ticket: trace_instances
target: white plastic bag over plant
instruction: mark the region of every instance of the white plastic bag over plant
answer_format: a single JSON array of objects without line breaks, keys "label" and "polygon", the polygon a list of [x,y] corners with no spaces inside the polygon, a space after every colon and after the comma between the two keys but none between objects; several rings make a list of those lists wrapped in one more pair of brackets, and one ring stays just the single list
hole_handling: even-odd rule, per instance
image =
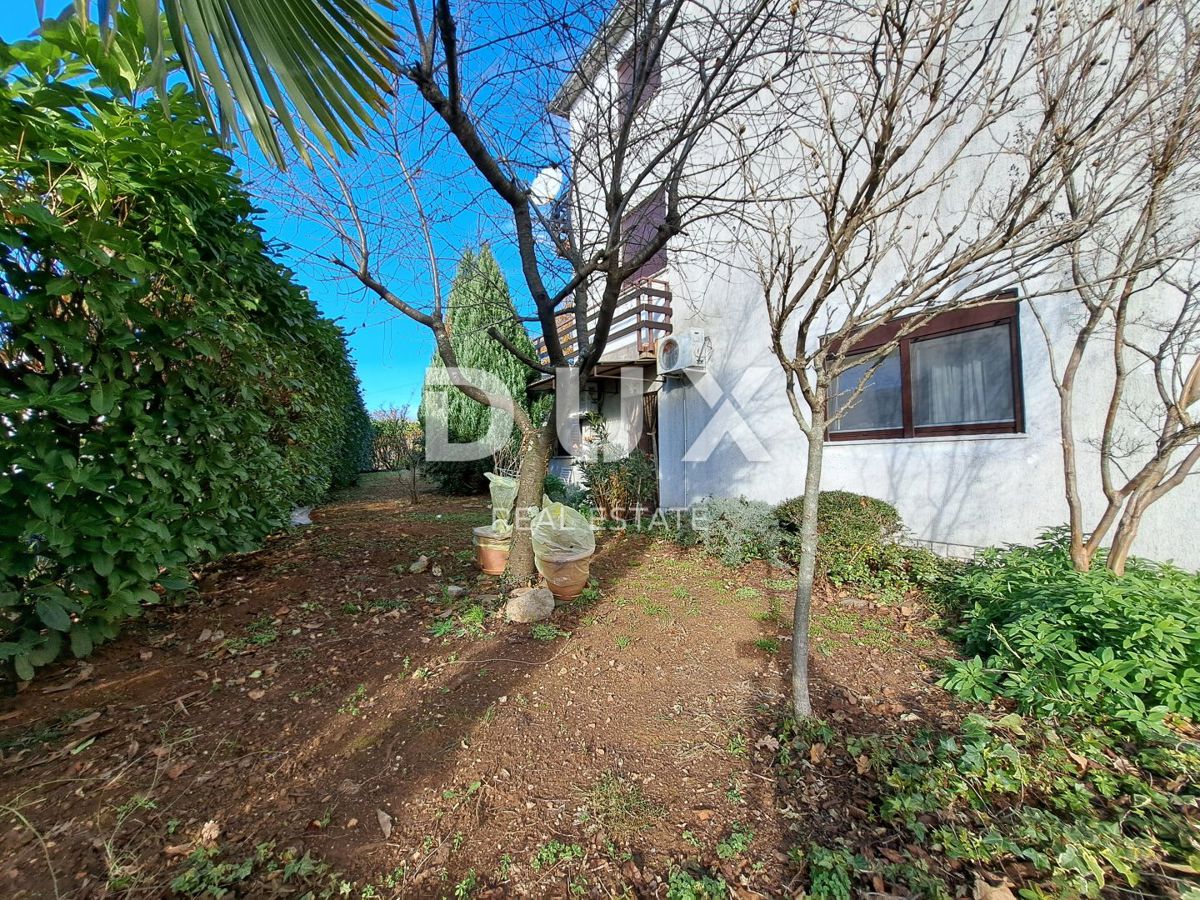
[{"label": "white plastic bag over plant", "polygon": [[551,503],[543,508],[531,522],[531,536],[535,557],[545,559],[585,555],[595,551],[595,538],[590,522],[578,511],[561,503]]},{"label": "white plastic bag over plant", "polygon": [[507,523],[511,521],[511,515],[518,491],[518,484],[515,478],[489,472],[484,475],[489,481],[489,490],[491,498],[493,522],[503,522]]}]

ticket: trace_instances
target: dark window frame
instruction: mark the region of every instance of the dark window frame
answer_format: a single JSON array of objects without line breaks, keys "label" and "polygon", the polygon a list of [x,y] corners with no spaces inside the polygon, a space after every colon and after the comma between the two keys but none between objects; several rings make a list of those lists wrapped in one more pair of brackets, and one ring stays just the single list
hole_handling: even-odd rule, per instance
[{"label": "dark window frame", "polygon": [[[1003,298],[980,306],[945,312],[900,338],[897,348],[900,360],[902,428],[843,431],[826,428],[825,442],[837,442],[871,440],[900,440],[927,437],[1026,433],[1026,427],[1019,319],[1019,301],[1014,293],[1007,293]],[[985,329],[1001,325],[1008,325],[1013,409],[1013,419],[1001,422],[952,425],[915,426],[911,356],[912,344],[922,340]],[[846,359],[892,342],[912,317],[908,316],[872,330],[855,342],[854,349]]]}]

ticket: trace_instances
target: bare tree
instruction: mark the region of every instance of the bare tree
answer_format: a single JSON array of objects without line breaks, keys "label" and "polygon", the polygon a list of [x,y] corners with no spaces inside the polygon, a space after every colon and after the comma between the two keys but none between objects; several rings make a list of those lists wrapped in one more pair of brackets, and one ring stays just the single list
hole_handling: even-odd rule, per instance
[{"label": "bare tree", "polygon": [[[273,196],[287,209],[323,226],[328,239],[319,254],[375,296],[429,329],[449,372],[457,369],[439,290],[447,268],[440,235],[471,209],[495,247],[506,242],[516,254],[531,308],[524,320],[540,326],[545,358],[530,359],[493,329],[492,337],[540,373],[574,368],[581,388],[602,358],[621,297],[673,239],[702,217],[718,215],[731,169],[721,154],[754,151],[770,141],[770,129],[742,135],[740,144],[722,136],[731,118],[798,58],[787,41],[766,39],[781,24],[766,0],[630,0],[609,13],[606,4],[573,8],[505,7],[506,23],[461,21],[448,0],[437,0],[428,17],[413,3],[399,32],[410,59],[402,74],[421,102],[396,104],[371,148],[347,161],[308,147],[317,164],[314,176],[294,166]],[[518,509],[538,506],[554,433],[553,421],[532,421],[519,404],[493,399],[461,378],[452,383],[477,402],[507,408],[522,436]],[[528,535],[518,532],[510,557],[508,578],[525,581],[534,573]],[[559,203],[535,190],[534,173],[557,169],[571,184]],[[414,290],[403,276],[422,256],[429,276]],[[569,109],[587,111],[566,126],[558,119]],[[564,321],[573,325],[565,347],[559,334]],[[560,390],[556,402],[576,404]]]},{"label": "bare tree", "polygon": [[[1081,120],[1104,116],[1110,123],[1099,140],[1054,143],[1054,161],[1063,174],[1057,212],[1071,222],[1088,222],[1065,247],[1066,291],[1033,307],[1046,337],[1053,380],[1058,393],[1065,487],[1073,564],[1085,572],[1111,534],[1108,567],[1122,573],[1147,508],[1185,480],[1200,460],[1200,273],[1197,269],[1200,221],[1194,207],[1200,192],[1200,5],[1192,0],[1147,2],[1104,2],[1056,15],[1054,25],[1037,34],[1037,85],[1052,131],[1071,132]],[[1083,373],[1089,399],[1099,397],[1106,409],[1098,429],[1089,427],[1076,399]],[[1097,505],[1082,476],[1094,474],[1101,496]],[[1099,27],[1079,17],[1103,18]]]},{"label": "bare tree", "polygon": [[978,4],[964,0],[883,0],[868,7],[833,0],[808,5],[804,40],[808,62],[778,96],[793,127],[789,154],[746,169],[747,193],[757,198],[754,260],[763,288],[772,352],[784,372],[787,400],[807,443],[793,650],[793,701],[798,717],[811,714],[808,680],[809,625],[815,566],[818,500],[827,431],[852,409],[905,339],[947,312],[986,305],[1013,288],[1020,276],[1033,277],[1046,270],[1055,251],[1083,224],[1050,217],[1061,174],[1050,164],[1055,141],[1089,141],[1103,121],[1077,122],[1069,134],[1051,133],[1052,121],[1029,99],[1035,35],[1043,23],[1039,7],[1024,11],[1016,4]]},{"label": "bare tree", "polygon": [[398,407],[392,406],[374,411],[370,416],[374,430],[373,443],[373,466],[378,471],[395,471],[404,480],[412,503],[418,502],[420,469],[423,458],[423,431],[420,424],[410,411],[408,404]]}]

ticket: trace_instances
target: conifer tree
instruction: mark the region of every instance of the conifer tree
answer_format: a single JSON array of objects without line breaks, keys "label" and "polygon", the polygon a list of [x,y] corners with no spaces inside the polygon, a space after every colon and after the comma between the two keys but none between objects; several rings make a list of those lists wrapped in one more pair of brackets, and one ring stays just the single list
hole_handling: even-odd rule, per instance
[{"label": "conifer tree", "polygon": [[[486,370],[505,384],[516,401],[529,410],[527,386],[534,373],[488,334],[492,326],[522,352],[534,357],[536,352],[523,326],[518,320],[506,280],[490,248],[485,244],[477,253],[469,250],[461,258],[447,301],[446,312],[447,329],[461,367]],[[448,390],[445,407],[450,440],[457,443],[477,440],[486,435],[491,410],[457,390]],[[483,487],[482,473],[492,467],[492,459],[470,462],[432,462],[427,464],[427,473],[445,490],[458,492],[478,490]],[[420,419],[428,432],[429,405],[426,386],[420,410]],[[443,367],[444,363],[435,350],[429,368]]]}]

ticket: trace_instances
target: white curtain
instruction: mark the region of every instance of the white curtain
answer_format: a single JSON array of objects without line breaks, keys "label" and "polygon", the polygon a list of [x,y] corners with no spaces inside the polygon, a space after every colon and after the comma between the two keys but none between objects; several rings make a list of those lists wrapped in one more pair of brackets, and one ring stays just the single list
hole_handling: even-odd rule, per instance
[{"label": "white curtain", "polygon": [[1014,416],[1010,338],[1008,325],[1001,325],[913,342],[911,349],[914,413],[915,426],[963,425],[1010,421]]}]

